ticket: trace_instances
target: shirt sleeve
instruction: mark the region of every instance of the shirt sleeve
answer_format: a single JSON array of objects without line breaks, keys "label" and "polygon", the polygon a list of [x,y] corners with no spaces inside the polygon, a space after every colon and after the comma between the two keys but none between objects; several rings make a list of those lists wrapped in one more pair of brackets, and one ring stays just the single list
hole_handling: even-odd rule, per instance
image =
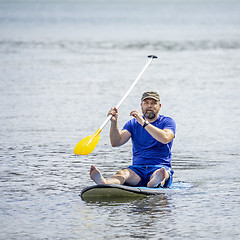
[{"label": "shirt sleeve", "polygon": [[126,130],[131,133],[132,136],[133,132],[133,122],[134,121],[130,120],[123,126],[123,130]]},{"label": "shirt sleeve", "polygon": [[166,117],[164,121],[164,124],[163,129],[168,129],[172,131],[173,131],[173,132],[175,136],[176,130],[176,125],[175,121],[171,118],[170,117]]}]

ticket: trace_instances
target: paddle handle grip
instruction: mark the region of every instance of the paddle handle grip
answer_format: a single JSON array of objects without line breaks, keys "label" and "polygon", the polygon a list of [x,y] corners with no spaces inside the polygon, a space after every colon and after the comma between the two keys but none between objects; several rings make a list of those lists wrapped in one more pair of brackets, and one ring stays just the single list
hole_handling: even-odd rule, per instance
[{"label": "paddle handle grip", "polygon": [[[136,79],[126,93],[119,102],[116,106],[117,110],[120,106],[125,100],[133,89],[139,80],[142,76],[143,74],[151,63],[153,59],[157,58],[157,56],[153,55],[149,55],[148,58],[150,58],[149,60],[144,67],[137,77]],[[102,130],[108,122],[111,119],[112,115],[109,115],[100,127],[99,129]]]}]

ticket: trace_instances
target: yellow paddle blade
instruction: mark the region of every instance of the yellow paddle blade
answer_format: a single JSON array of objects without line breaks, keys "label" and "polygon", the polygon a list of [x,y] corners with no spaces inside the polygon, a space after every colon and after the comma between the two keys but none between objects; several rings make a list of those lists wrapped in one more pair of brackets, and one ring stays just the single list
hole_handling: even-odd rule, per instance
[{"label": "yellow paddle blade", "polygon": [[84,138],[76,145],[74,149],[74,153],[78,155],[87,155],[91,153],[94,150],[100,139],[100,135],[99,134],[101,131],[101,129],[99,129],[92,135],[88,136]]}]

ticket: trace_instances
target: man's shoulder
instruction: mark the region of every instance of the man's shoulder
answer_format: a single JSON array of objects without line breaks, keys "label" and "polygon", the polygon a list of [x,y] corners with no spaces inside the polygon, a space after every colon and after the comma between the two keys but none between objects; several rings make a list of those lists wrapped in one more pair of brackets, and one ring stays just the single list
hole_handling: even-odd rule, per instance
[{"label": "man's shoulder", "polygon": [[132,124],[132,125],[137,123],[137,120],[134,118],[130,119],[127,123]]},{"label": "man's shoulder", "polygon": [[161,121],[174,121],[172,117],[161,115],[160,114],[158,120]]},{"label": "man's shoulder", "polygon": [[135,122],[137,122],[135,118],[131,118],[133,119],[128,120],[125,124],[123,128],[123,129],[127,130],[131,132],[132,127],[137,123]]},{"label": "man's shoulder", "polygon": [[167,126],[171,125],[170,126],[176,127],[176,124],[172,117],[161,115],[160,115],[158,119],[160,121],[157,123],[162,124],[165,126],[167,125]]}]

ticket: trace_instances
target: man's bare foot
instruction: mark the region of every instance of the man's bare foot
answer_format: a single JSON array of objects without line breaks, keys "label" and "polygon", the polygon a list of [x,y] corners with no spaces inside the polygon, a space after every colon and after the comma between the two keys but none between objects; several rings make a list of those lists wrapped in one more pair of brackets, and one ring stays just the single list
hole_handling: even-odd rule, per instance
[{"label": "man's bare foot", "polygon": [[101,174],[99,170],[93,165],[91,165],[90,172],[90,178],[97,184],[106,184],[106,180]]},{"label": "man's bare foot", "polygon": [[166,181],[169,177],[169,175],[163,166],[162,168],[157,170],[153,173],[152,177],[149,182],[148,181],[147,187],[152,188],[159,186],[163,187]]}]

